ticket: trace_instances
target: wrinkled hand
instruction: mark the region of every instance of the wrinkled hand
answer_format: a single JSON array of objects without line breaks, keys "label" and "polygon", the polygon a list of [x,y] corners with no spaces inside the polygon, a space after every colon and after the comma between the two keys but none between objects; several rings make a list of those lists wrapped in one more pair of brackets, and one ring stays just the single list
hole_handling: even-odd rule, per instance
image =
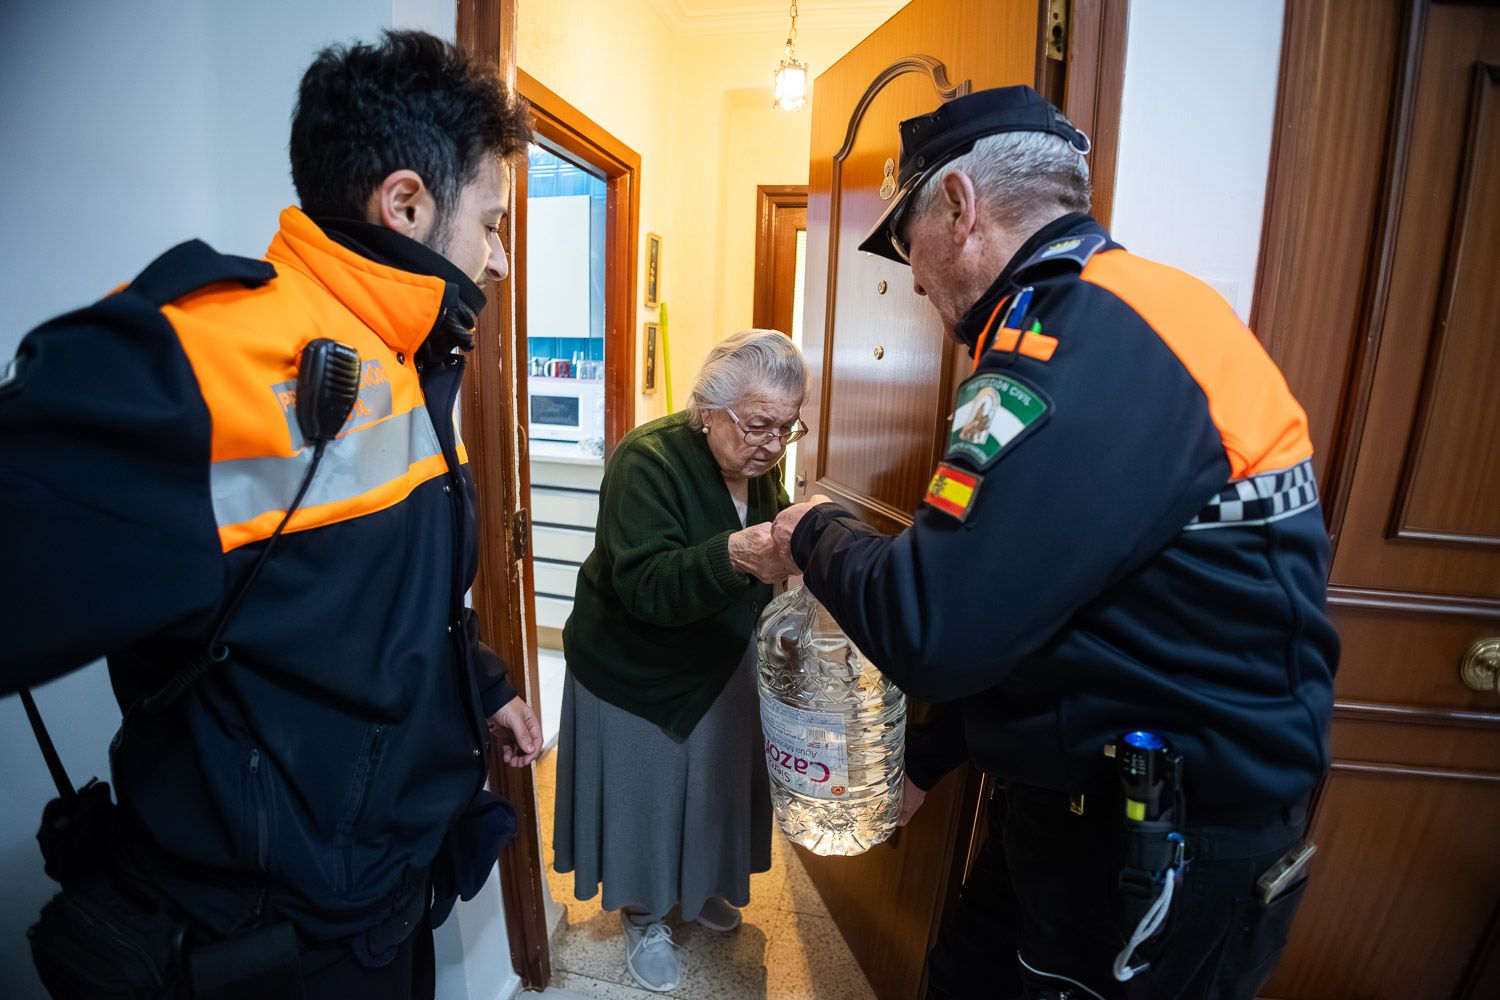
[{"label": "wrinkled hand", "polygon": [[914,784],[908,776],[903,775],[903,791],[902,806],[898,821],[898,826],[906,826],[924,802],[927,793]]},{"label": "wrinkled hand", "polygon": [[773,538],[772,524],[768,522],[748,527],[731,535],[727,541],[731,563],[738,571],[747,573],[763,583],[775,584],[800,571],[784,548],[777,545]]},{"label": "wrinkled hand", "polygon": [[536,760],[542,749],[542,737],[541,728],[536,715],[529,705],[518,696],[513,698],[488,719],[488,728],[492,738],[500,748],[503,761],[506,765],[519,768],[527,766]]},{"label": "wrinkled hand", "polygon": [[817,494],[805,501],[787,507],[775,519],[773,533],[777,545],[781,547],[790,559],[790,550],[791,538],[802,518],[811,508],[819,504],[832,502],[830,497],[822,494]]}]

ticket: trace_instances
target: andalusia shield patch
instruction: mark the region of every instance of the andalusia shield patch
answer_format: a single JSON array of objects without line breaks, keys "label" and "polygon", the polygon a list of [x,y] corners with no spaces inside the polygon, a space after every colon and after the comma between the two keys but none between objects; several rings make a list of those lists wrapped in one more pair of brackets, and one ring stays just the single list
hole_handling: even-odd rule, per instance
[{"label": "andalusia shield patch", "polygon": [[1006,448],[1014,446],[1021,438],[1039,427],[1050,411],[1051,404],[1040,390],[1014,375],[989,372],[970,378],[960,388],[950,431],[947,454],[949,458],[961,456],[971,460],[979,471],[986,469],[997,460]]}]

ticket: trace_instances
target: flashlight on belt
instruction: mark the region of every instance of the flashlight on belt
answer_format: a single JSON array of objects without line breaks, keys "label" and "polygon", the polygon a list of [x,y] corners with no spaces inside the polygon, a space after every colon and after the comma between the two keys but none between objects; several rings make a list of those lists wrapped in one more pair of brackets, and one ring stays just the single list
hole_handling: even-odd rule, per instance
[{"label": "flashlight on belt", "polygon": [[1151,732],[1137,730],[1124,734],[1115,745],[1115,758],[1124,793],[1126,819],[1135,822],[1154,822],[1175,811],[1181,794],[1182,778],[1182,759],[1161,736]]},{"label": "flashlight on belt", "polygon": [[1116,902],[1123,926],[1134,929],[1113,963],[1113,976],[1122,983],[1149,966],[1147,962],[1131,964],[1137,948],[1159,931],[1166,919],[1176,882],[1185,865],[1183,759],[1162,736],[1148,731],[1138,730],[1125,733],[1104,751],[1115,760],[1124,798],[1123,857],[1117,885]]}]

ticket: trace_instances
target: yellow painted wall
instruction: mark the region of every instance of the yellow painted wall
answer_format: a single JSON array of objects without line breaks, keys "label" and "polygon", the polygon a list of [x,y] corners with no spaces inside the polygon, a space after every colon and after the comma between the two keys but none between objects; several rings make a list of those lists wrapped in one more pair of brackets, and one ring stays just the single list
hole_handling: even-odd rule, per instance
[{"label": "yellow painted wall", "polygon": [[[679,254],[667,270],[675,355],[687,357],[681,368],[694,372],[712,343],[753,324],[756,186],[763,184],[803,184],[807,183],[812,105],[792,114],[772,108],[772,73],[782,54],[785,36],[783,31],[685,39],[681,49],[680,127],[676,137],[676,162],[691,165],[674,178],[679,197],[673,205],[679,244],[688,243],[687,261]],[[797,50],[814,78],[878,26],[879,21],[858,29],[822,30],[800,26]],[[702,135],[691,134],[686,125],[703,122]]]},{"label": "yellow painted wall", "polygon": [[[653,231],[663,236],[668,254],[672,253],[670,185],[662,182],[671,172],[671,143],[674,123],[676,39],[647,0],[519,0],[517,16],[517,64],[523,69],[641,156],[640,263],[637,279],[637,362],[634,380],[639,388],[642,324],[656,319],[657,310],[644,308],[645,234]],[[637,394],[636,421],[643,422],[666,411],[663,391],[653,395]]]},{"label": "yellow painted wall", "polygon": [[[790,114],[771,109],[771,75],[783,52],[784,30],[709,36],[677,36],[648,0],[518,0],[518,65],[642,156],[640,271],[637,277],[637,300],[644,302],[645,233],[654,231],[663,237],[661,293],[669,308],[674,404],[680,407],[709,348],[724,336],[752,325],[756,185],[807,183],[811,107]],[[798,51],[814,78],[880,23],[854,28],[820,29],[805,16],[799,26]],[[666,412],[665,391],[637,395],[636,419],[642,423]],[[640,306],[636,324],[639,386],[642,324],[657,320],[657,310]]]}]

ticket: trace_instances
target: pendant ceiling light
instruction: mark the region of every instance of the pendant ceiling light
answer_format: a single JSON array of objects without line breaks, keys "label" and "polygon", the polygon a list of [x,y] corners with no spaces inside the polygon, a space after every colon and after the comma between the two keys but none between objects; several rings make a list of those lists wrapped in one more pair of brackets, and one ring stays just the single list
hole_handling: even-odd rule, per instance
[{"label": "pendant ceiling light", "polygon": [[790,7],[791,24],[786,42],[784,55],[775,73],[774,106],[784,111],[797,111],[807,103],[808,85],[807,63],[797,60],[795,51],[796,23],[798,12],[797,3],[793,0]]}]

